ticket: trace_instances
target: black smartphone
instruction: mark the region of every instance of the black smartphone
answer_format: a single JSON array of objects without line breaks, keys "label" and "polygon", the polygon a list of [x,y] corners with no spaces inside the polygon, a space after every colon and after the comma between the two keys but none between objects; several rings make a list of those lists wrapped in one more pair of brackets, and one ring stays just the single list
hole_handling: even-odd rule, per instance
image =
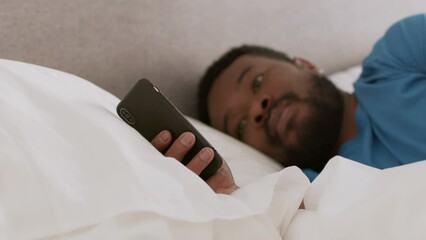
[{"label": "black smartphone", "polygon": [[174,140],[185,132],[191,132],[196,136],[196,141],[193,147],[185,156],[181,162],[185,165],[204,147],[211,147],[214,151],[214,158],[210,164],[199,174],[202,179],[206,180],[216,172],[221,166],[223,161],[221,157],[217,152],[197,130],[184,116],[160,91],[156,86],[146,79],[141,79],[135,85],[117,106],[117,113],[125,122],[135,129],[146,139],[150,141],[163,130],[169,130]]}]

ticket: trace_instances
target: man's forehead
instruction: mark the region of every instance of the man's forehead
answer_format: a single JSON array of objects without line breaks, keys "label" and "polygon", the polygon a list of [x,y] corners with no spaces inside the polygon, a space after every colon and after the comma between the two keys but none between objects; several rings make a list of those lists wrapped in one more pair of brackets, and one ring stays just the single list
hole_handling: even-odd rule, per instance
[{"label": "man's forehead", "polygon": [[[209,95],[213,92],[217,94],[222,95],[227,95],[223,91],[230,91],[232,84],[237,84],[238,79],[242,72],[246,70],[249,67],[255,67],[259,66],[276,61],[267,57],[258,55],[244,55],[239,57],[224,70],[213,83],[212,86],[211,91]],[[218,91],[216,90],[221,89]]]},{"label": "man's forehead", "polygon": [[263,62],[273,60],[269,58],[264,56],[258,55],[252,55],[248,54],[246,55],[241,56],[234,61],[234,64],[237,65],[252,64],[256,64],[256,63],[260,64]]},{"label": "man's forehead", "polygon": [[231,64],[229,66],[227,69],[225,69],[223,73],[236,71],[242,71],[241,67],[242,68],[246,67],[247,65],[251,65],[255,67],[257,66],[274,65],[279,65],[283,64],[284,65],[289,64],[289,62],[282,59],[271,58],[271,57],[261,55],[247,54],[248,55],[243,55],[239,57]]},{"label": "man's forehead", "polygon": [[261,64],[262,64],[262,60],[260,56],[246,55],[244,55],[239,57],[226,68],[223,71],[214,82],[215,83],[219,82],[220,81],[224,81],[228,83],[232,82],[233,80],[237,81],[236,76],[237,76],[248,66],[257,66]]}]

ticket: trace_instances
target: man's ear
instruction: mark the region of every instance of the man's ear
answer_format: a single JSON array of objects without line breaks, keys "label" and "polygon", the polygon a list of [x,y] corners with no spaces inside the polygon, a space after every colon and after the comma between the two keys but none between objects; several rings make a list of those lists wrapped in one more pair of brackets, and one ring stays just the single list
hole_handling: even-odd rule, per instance
[{"label": "man's ear", "polygon": [[323,74],[323,70],[314,64],[307,60],[303,58],[298,57],[294,57],[293,59],[293,63],[297,66],[303,68],[308,69],[314,72],[319,74]]}]

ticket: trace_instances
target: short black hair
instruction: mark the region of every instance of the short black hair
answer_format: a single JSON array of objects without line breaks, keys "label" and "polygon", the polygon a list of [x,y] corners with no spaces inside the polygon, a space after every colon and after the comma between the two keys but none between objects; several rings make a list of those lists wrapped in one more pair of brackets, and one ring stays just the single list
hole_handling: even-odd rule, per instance
[{"label": "short black hair", "polygon": [[232,48],[224,54],[218,59],[209,66],[201,79],[199,83],[198,92],[198,115],[200,120],[205,123],[210,125],[211,121],[209,117],[208,110],[208,96],[211,88],[214,82],[224,70],[228,67],[238,58],[244,55],[251,55],[267,57],[273,59],[281,60],[293,63],[293,60],[286,54],[267,47],[252,45],[243,45],[241,46]]}]

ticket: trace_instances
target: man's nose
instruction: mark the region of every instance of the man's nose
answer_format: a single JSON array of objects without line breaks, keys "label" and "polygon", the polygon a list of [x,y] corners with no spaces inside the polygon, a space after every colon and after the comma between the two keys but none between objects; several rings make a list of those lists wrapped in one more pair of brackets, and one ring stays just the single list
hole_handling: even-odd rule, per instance
[{"label": "man's nose", "polygon": [[250,109],[250,117],[253,122],[256,126],[260,126],[264,125],[268,114],[271,103],[271,97],[267,95],[265,95],[253,101],[252,105]]}]

